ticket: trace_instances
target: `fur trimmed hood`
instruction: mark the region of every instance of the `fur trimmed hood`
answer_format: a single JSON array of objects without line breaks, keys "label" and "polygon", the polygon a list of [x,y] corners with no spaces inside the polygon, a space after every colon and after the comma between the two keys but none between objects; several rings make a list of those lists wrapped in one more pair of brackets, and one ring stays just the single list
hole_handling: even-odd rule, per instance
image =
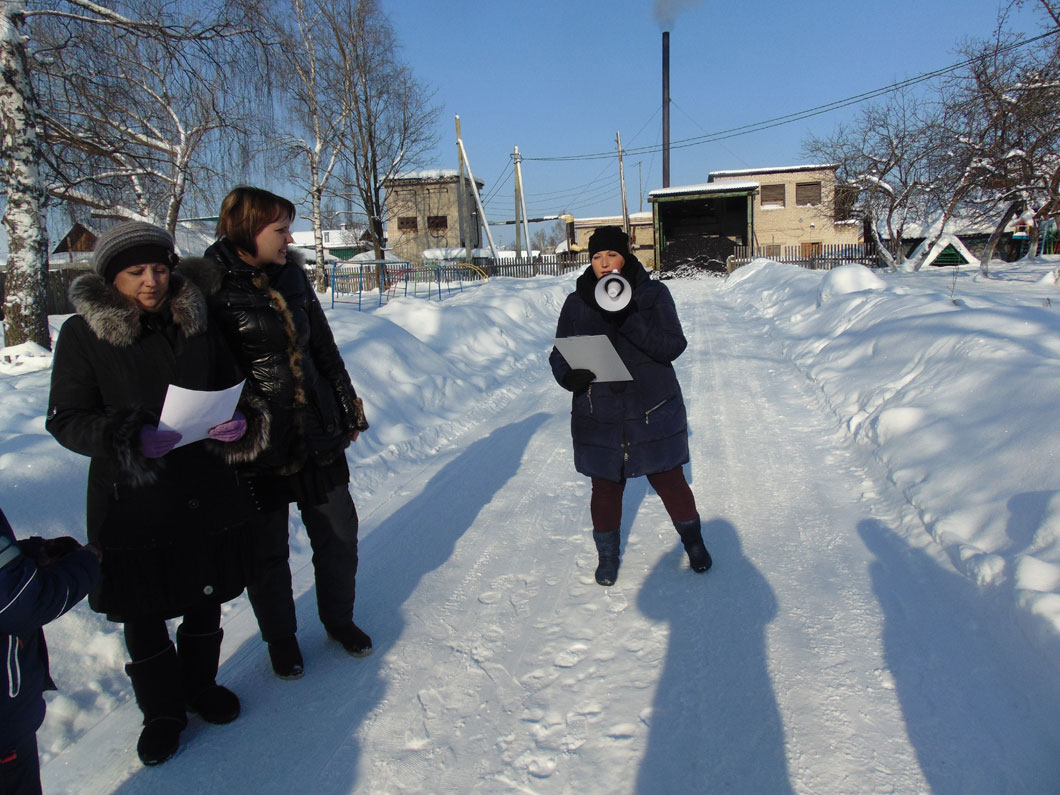
[{"label": "fur trimmed hood", "polygon": [[[142,310],[97,273],[86,273],[75,280],[69,289],[69,297],[75,309],[99,339],[119,347],[129,347],[142,335]],[[207,304],[202,291],[193,283],[178,273],[172,271],[170,279],[168,307],[174,321],[185,337],[193,337],[205,331],[207,326]]]}]

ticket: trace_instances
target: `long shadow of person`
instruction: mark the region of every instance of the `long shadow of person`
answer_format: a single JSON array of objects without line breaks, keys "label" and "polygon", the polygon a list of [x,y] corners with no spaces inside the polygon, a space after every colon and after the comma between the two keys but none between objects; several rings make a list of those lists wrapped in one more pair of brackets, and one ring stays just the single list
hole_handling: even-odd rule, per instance
[{"label": "long shadow of person", "polygon": [[922,772],[935,794],[969,795],[1005,792],[1054,793],[1060,791],[1060,694],[1054,670],[1034,655],[1011,621],[972,581],[946,568],[905,542],[878,520],[862,520],[856,529],[876,559],[869,568],[875,594],[884,613],[883,639],[885,659],[899,699],[908,733]]},{"label": "long shadow of person", "polygon": [[720,792],[781,793],[792,792],[785,754],[783,729],[767,665],[765,629],[777,612],[776,598],[767,581],[743,554],[735,527],[726,519],[716,518],[704,524],[703,533],[714,560],[714,567],[704,575],[689,572],[680,543],[662,558],[649,575],[638,598],[638,608],[649,618],[668,621],[670,628],[669,646],[652,708],[647,749],[638,771],[636,792],[648,794]]},{"label": "long shadow of person", "polygon": [[[374,640],[374,655],[354,662],[334,644],[328,644],[315,614],[315,595],[310,589],[298,598],[300,636],[307,661],[307,674],[299,681],[278,683],[261,666],[244,665],[237,671],[224,670],[218,680],[228,682],[244,700],[244,713],[232,727],[202,727],[198,741],[159,768],[137,771],[119,788],[119,792],[288,792],[349,793],[359,786],[361,752],[357,731],[367,716],[385,700],[388,681],[383,672],[385,655],[401,636],[406,624],[402,607],[425,575],[443,565],[451,556],[457,542],[481,511],[518,470],[523,451],[549,414],[538,413],[502,428],[470,445],[433,477],[419,494],[370,531],[360,545],[361,568],[358,575],[357,615]],[[257,637],[232,654],[257,660],[262,654]]]}]

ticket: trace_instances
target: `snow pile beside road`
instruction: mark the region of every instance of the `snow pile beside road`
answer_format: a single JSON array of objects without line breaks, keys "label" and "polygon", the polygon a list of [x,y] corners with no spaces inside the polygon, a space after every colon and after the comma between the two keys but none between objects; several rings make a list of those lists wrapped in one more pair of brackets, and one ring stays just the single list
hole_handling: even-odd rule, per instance
[{"label": "snow pile beside road", "polygon": [[1042,277],[1056,257],[1025,265],[993,265],[994,279],[980,279],[975,269],[942,269],[916,274],[873,272],[856,265],[828,274],[761,260],[735,272],[726,285],[727,294],[747,313],[771,319],[770,332],[796,364],[821,389],[838,418],[858,440],[872,448],[958,570],[1010,607],[1026,634],[1055,666],[1060,662],[1060,307],[1051,304],[1057,288]]}]

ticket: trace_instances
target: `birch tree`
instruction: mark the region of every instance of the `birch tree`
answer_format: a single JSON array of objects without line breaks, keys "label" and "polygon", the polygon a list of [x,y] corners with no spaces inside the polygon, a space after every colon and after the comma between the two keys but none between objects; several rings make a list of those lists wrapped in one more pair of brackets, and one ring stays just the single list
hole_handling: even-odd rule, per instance
[{"label": "birch tree", "polygon": [[37,114],[27,66],[25,43],[26,16],[24,3],[13,0],[0,0],[0,165],[5,203],[2,224],[8,240],[8,257],[4,306],[4,343],[10,346],[32,341],[46,348],[51,348],[46,309],[46,288],[48,241],[45,220],[45,192],[39,168],[40,148],[37,132]]},{"label": "birch tree", "polygon": [[323,235],[325,198],[342,151],[349,143],[351,112],[346,99],[349,92],[345,84],[352,78],[344,70],[344,63],[338,52],[340,38],[358,35],[357,31],[349,27],[353,20],[351,4],[346,0],[291,0],[291,19],[278,18],[276,34],[283,42],[279,59],[282,64],[282,83],[287,94],[285,128],[275,137],[286,155],[293,181],[303,188],[310,207],[310,220],[313,228],[317,263],[316,288],[321,292],[327,288]]},{"label": "birch tree", "polygon": [[348,165],[349,183],[344,187],[367,216],[368,230],[376,257],[383,258],[386,222],[385,181],[420,166],[437,142],[436,126],[440,108],[431,105],[431,94],[402,61],[393,28],[376,0],[352,0],[351,35],[339,39],[339,50],[347,80],[345,101],[350,110],[351,140],[341,153]]},{"label": "birch tree", "polygon": [[[220,156],[233,150],[232,142],[241,140],[247,81],[234,79],[236,60],[244,73],[254,70],[257,48],[238,47],[218,36],[199,39],[158,36],[129,36],[112,26],[90,25],[63,17],[46,17],[36,26],[34,59],[49,193],[58,200],[91,208],[97,215],[148,220],[174,231],[188,193],[197,188],[201,195],[214,185]],[[141,14],[163,24],[162,8],[151,1],[140,5]]]},{"label": "birch tree", "polygon": [[[233,4],[223,0],[215,7],[197,3],[194,14],[181,13],[180,3],[161,0],[157,6],[129,2],[129,13],[122,10],[123,4],[101,5],[90,0],[44,0],[29,7],[21,0],[0,0],[0,124],[0,174],[6,203],[2,223],[8,239],[9,254],[4,308],[6,345],[32,341],[50,349],[45,291],[49,251],[45,212],[49,187],[64,199],[81,201],[129,217],[143,217],[173,225],[187,190],[188,156],[205,134],[188,124],[181,130],[161,125],[165,113],[129,103],[135,80],[104,67],[99,75],[101,92],[113,92],[118,100],[106,108],[95,103],[92,94],[79,94],[77,81],[96,78],[89,68],[70,68],[77,55],[90,59],[95,54],[88,45],[104,37],[125,43],[127,55],[115,58],[163,74],[175,65],[190,66],[187,53],[176,46],[246,35],[245,13],[232,14]],[[43,43],[37,58],[36,26],[66,33]],[[170,200],[163,213],[151,213],[152,201],[168,191]],[[166,174],[158,165],[167,160],[178,168]],[[115,196],[132,194],[134,201],[117,203]],[[171,104],[184,111],[188,104],[170,97]],[[152,94],[152,87],[144,82],[142,96]],[[46,80],[50,77],[69,81],[59,84]],[[142,126],[129,121],[143,116]],[[105,133],[132,133],[131,138]]]}]

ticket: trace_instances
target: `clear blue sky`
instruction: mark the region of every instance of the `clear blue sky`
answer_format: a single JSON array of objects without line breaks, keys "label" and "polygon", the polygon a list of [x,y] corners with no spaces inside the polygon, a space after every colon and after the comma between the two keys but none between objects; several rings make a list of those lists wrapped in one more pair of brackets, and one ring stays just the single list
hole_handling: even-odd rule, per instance
[{"label": "clear blue sky", "polygon": [[[568,210],[579,216],[618,214],[621,208],[617,160],[536,161],[531,158],[564,157],[615,151],[615,132],[621,132],[624,150],[661,144],[661,27],[652,0],[448,0],[382,0],[408,63],[419,79],[434,88],[436,102],[442,106],[435,168],[457,168],[454,116],[459,114],[472,169],[485,184],[489,220],[513,219],[514,197],[509,155],[519,146],[530,217]],[[989,38],[993,32],[1003,0],[897,0],[871,5],[852,0],[804,0],[800,2],[677,0],[671,24],[671,143],[764,121],[848,98],[958,62],[957,45],[971,38]],[[671,185],[705,182],[708,171],[803,163],[802,144],[809,134],[824,135],[856,113],[856,107],[712,143],[672,149]],[[661,154],[654,151],[625,157],[629,210],[649,209],[645,195],[662,184]],[[1030,37],[1046,30],[1044,16],[1024,10],[1012,28]],[[506,241],[513,236],[495,228]]]}]

